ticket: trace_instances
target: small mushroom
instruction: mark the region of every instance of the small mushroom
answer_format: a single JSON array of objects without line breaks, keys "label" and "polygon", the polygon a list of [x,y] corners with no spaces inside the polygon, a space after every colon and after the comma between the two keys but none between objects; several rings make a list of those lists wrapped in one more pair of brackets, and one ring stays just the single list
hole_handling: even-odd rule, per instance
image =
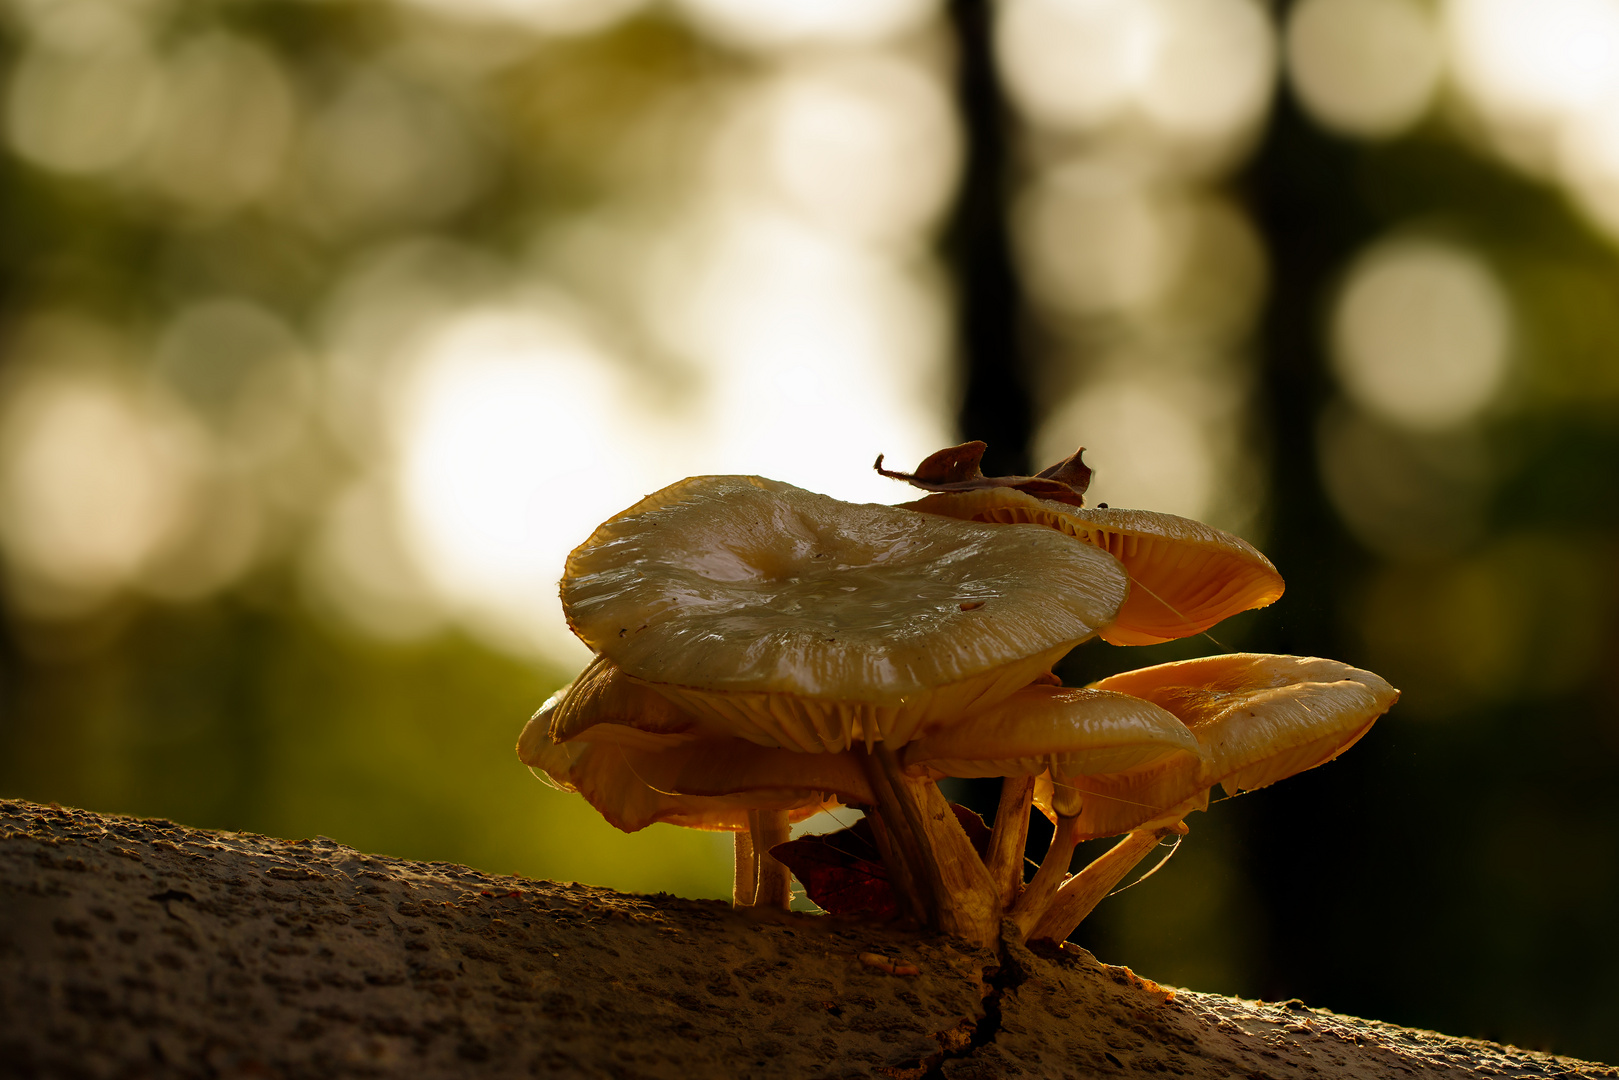
[{"label": "small mushroom", "polygon": [[[1110,691],[1034,685],[966,722],[917,739],[903,752],[906,765],[934,776],[1007,777],[986,863],[1003,911],[1014,906],[1040,911],[1067,871],[1067,855],[1059,851],[1063,844],[1077,843],[1082,807],[1077,797],[1061,804],[1058,840],[1027,891],[1022,888],[1023,855],[1031,796],[1036,776],[1110,778],[1142,771],[1167,771],[1172,767],[1195,776],[1203,752],[1194,736],[1172,713],[1141,699]],[[1146,808],[1114,832],[1123,831],[1155,815]]]},{"label": "small mushroom", "polygon": [[[739,906],[788,906],[790,874],[768,854],[771,848],[787,840],[790,823],[838,805],[841,799],[868,803],[872,797],[859,766],[846,755],[806,755],[762,747],[742,739],[694,737],[676,714],[663,713],[672,731],[659,734],[618,720],[645,707],[657,716],[667,704],[653,692],[625,684],[608,665],[593,663],[575,683],[552,696],[526,725],[518,743],[518,757],[526,764],[543,770],[559,787],[582,794],[613,826],[630,833],[659,821],[693,828],[731,831],[736,834],[736,879],[732,895]],[[570,729],[566,742],[552,734]]]},{"label": "small mushroom", "polygon": [[[1113,676],[1093,684],[1093,688],[1129,694],[1161,707],[1184,722],[1203,750],[1202,761],[1195,767],[1169,758],[1122,778],[1077,776],[1054,782],[1047,797],[1053,805],[1076,795],[1085,808],[1119,806],[1128,817],[1149,814],[1114,849],[1062,884],[1047,909],[1033,920],[1032,937],[1064,940],[1101,899],[1166,834],[1185,831],[1181,819],[1192,810],[1205,808],[1209,789],[1217,782],[1229,790],[1252,790],[1332,760],[1359,740],[1398,699],[1398,692],[1373,673],[1331,660],[1260,654],[1230,654],[1160,665]],[[1121,812],[1103,809],[1098,818]],[[1059,808],[1054,815],[1060,824],[1065,820]]]},{"label": "small mushroom", "polygon": [[1019,532],[882,506],[849,504],[756,476],[703,476],[673,484],[606,522],[570,556],[560,591],[570,626],[587,645],[688,712],[763,745],[813,752],[838,752],[854,744],[900,746],[927,728],[994,705],[1050,669],[1066,652],[1112,620],[1127,591],[1126,574],[1110,554],[1040,532]]},{"label": "small mushroom", "polygon": [[[1079,461],[1081,451],[1036,478],[983,478],[976,469],[984,444],[974,443],[944,451],[960,479],[946,484],[925,463],[912,475],[877,470],[935,492],[903,508],[957,519],[1006,524],[1034,524],[1053,529],[1117,557],[1131,578],[1131,591],[1112,623],[1101,629],[1100,636],[1114,645],[1153,644],[1202,632],[1232,614],[1270,604],[1282,595],[1284,583],[1272,563],[1245,541],[1194,520],[1149,511],[1084,507],[1082,495],[1091,473]],[[1050,486],[1060,477],[1070,477],[1079,490],[1066,495]],[[975,447],[964,464],[958,452]]]}]

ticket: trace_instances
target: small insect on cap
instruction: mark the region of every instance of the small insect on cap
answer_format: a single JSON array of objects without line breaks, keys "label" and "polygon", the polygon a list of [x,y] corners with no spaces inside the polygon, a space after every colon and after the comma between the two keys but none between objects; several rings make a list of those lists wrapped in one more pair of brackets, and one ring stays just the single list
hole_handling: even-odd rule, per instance
[{"label": "small insect on cap", "polygon": [[600,682],[579,681],[550,698],[526,725],[517,746],[521,761],[542,771],[561,788],[581,794],[611,825],[630,833],[659,821],[699,829],[739,831],[748,829],[750,810],[785,811],[792,822],[839,805],[841,799],[870,802],[872,795],[857,764],[846,755],[805,755],[764,747],[739,739],[706,739],[652,734],[623,725],[604,722],[586,729],[570,742],[557,742],[551,735],[556,715],[574,693],[599,694]]},{"label": "small insect on cap", "polygon": [[1093,684],[1094,688],[1118,691],[1150,701],[1176,715],[1193,733],[1206,752],[1202,780],[1233,791],[1257,789],[1331,760],[1352,746],[1397,700],[1400,693],[1376,674],[1332,660],[1265,654],[1229,654],[1155,666],[1113,676]]},{"label": "small insect on cap", "polygon": [[984,444],[971,443],[934,454],[911,474],[878,471],[935,493],[902,507],[957,519],[998,523],[1043,525],[1110,553],[1122,563],[1132,579],[1130,595],[1100,636],[1114,645],[1152,644],[1200,633],[1232,614],[1272,603],[1283,594],[1283,579],[1266,557],[1238,537],[1190,519],[1147,511],[1083,506],[1092,471],[1083,465],[1080,452],[1034,477],[984,477],[977,468]]},{"label": "small insect on cap", "polygon": [[849,504],[756,476],[704,476],[675,483],[608,521],[570,556],[560,592],[569,624],[587,645],[688,712],[761,744],[815,752],[838,752],[858,741],[903,745],[918,732],[995,704],[1047,671],[1056,660],[1111,620],[1128,591],[1125,572],[1109,554],[1036,529],[1013,531],[883,506]]}]

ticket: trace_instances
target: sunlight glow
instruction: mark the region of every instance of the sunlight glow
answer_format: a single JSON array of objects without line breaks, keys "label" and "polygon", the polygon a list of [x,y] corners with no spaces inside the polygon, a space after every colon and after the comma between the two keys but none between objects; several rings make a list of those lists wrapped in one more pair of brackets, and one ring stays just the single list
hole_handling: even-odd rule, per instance
[{"label": "sunlight glow", "polygon": [[1173,0],[1013,0],[1002,7],[998,37],[1001,62],[1013,98],[1032,119],[1057,128],[1088,129],[1132,114],[1169,137],[1205,144],[1227,141],[1256,123],[1267,104],[1275,67],[1274,33],[1266,13],[1252,0],[1202,0],[1198,4]]},{"label": "sunlight glow", "polygon": [[18,599],[47,613],[76,610],[95,603],[117,588],[133,584],[171,541],[189,510],[197,462],[180,419],[108,372],[83,371],[34,374],[6,396],[0,430],[0,536],[18,578]]},{"label": "sunlight glow", "polygon": [[562,620],[556,589],[565,557],[598,523],[652,489],[679,477],[661,472],[675,463],[654,454],[655,439],[617,375],[613,359],[566,321],[540,308],[472,311],[453,318],[423,344],[407,374],[393,414],[400,456],[396,483],[408,548],[424,575],[446,600],[488,631],[553,655],[586,657]]},{"label": "sunlight glow", "polygon": [[700,379],[702,394],[693,423],[711,437],[702,471],[758,473],[844,499],[891,501],[904,494],[870,469],[878,451],[910,464],[951,441],[946,418],[951,389],[943,342],[943,304],[936,287],[905,266],[862,248],[838,243],[787,217],[739,210],[700,221],[697,232],[666,253],[660,287],[665,331]]},{"label": "sunlight glow", "polygon": [[938,81],[912,65],[876,54],[789,65],[785,74],[767,85],[724,143],[714,168],[718,177],[758,164],[787,204],[820,227],[862,238],[882,239],[909,236],[934,222],[949,198],[959,155],[955,121]]},{"label": "sunlight glow", "polygon": [[1057,462],[1083,444],[1087,449],[1086,460],[1097,471],[1087,502],[1106,501],[1112,505],[1153,510],[1201,519],[1207,517],[1216,497],[1216,454],[1205,432],[1205,416],[1192,400],[1167,392],[1160,380],[1118,378],[1076,393],[1041,426],[1035,439],[1035,461],[1041,463]]},{"label": "sunlight glow", "polygon": [[1386,137],[1410,127],[1425,114],[1436,91],[1443,64],[1441,46],[1433,18],[1418,0],[1305,0],[1291,10],[1286,33],[1286,50],[1291,83],[1308,111],[1326,127],[1352,135]]},{"label": "sunlight glow", "polygon": [[1361,257],[1351,271],[1333,315],[1332,338],[1336,370],[1350,396],[1377,415],[1415,429],[1439,429],[1474,417],[1492,400],[1506,375],[1512,336],[1512,316],[1502,289],[1477,255],[1453,245],[1424,239],[1396,239],[1379,245]]},{"label": "sunlight glow", "polygon": [[1549,116],[1584,105],[1603,96],[1619,79],[1619,5],[1610,0],[1451,0],[1446,9],[1458,80],[1463,88],[1489,111],[1529,118]]},{"label": "sunlight glow", "polygon": [[601,30],[627,17],[646,4],[646,0],[402,0],[402,2],[449,18],[477,22],[501,22],[513,24],[535,31],[560,35],[585,34]]},{"label": "sunlight glow", "polygon": [[704,32],[730,44],[758,49],[776,49],[820,43],[856,44],[881,41],[921,26],[934,12],[938,0],[675,0],[676,6]]}]

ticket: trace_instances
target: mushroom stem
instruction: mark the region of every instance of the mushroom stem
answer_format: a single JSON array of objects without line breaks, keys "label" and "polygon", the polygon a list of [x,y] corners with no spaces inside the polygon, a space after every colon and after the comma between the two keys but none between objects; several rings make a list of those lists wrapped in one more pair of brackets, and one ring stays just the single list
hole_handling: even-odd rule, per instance
[{"label": "mushroom stem", "polygon": [[1002,907],[996,885],[948,801],[932,780],[925,778],[915,779],[901,776],[900,782],[919,806],[927,849],[939,871],[941,883],[938,893],[940,929],[993,949],[999,939]]},{"label": "mushroom stem", "polygon": [[1059,814],[1055,831],[1047,851],[1035,875],[1008,914],[1027,939],[1041,920],[1067,876],[1072,855],[1077,843],[1078,817]]},{"label": "mushroom stem", "polygon": [[1169,834],[1186,834],[1187,828],[1181,821],[1172,825],[1142,828],[1128,834],[1113,847],[1063,884],[1029,937],[1057,941],[1065,940],[1108,894],[1117,886],[1118,882]]},{"label": "mushroom stem", "polygon": [[733,907],[751,907],[754,903],[757,885],[757,870],[755,853],[750,830],[739,830],[734,833]]},{"label": "mushroom stem", "polygon": [[790,834],[787,810],[750,810],[748,815],[754,859],[757,869],[753,906],[789,910],[791,895],[791,874],[789,869],[770,854],[772,848],[788,841]]},{"label": "mushroom stem", "polygon": [[904,867],[903,876],[908,879],[912,906],[922,924],[938,928],[938,896],[942,884],[937,866],[922,839],[923,831],[920,813],[903,788],[894,783],[901,776],[891,751],[879,744],[859,757],[876,797],[876,809],[887,834],[890,851]]},{"label": "mushroom stem", "polygon": [[1000,910],[1009,910],[1015,902],[1023,886],[1023,868],[1034,786],[1034,776],[1009,776],[1004,779],[1000,802],[995,814],[993,829],[985,862],[998,896]]},{"label": "mushroom stem", "polygon": [[919,924],[925,924],[928,917],[919,897],[908,865],[901,850],[896,846],[887,829],[882,814],[874,808],[867,815],[881,860],[888,873],[891,885],[905,913]]}]

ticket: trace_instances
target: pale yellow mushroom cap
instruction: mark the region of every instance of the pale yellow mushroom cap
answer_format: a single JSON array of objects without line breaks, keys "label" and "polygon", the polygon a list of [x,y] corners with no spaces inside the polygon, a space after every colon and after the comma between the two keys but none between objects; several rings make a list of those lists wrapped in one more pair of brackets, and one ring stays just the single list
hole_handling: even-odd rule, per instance
[{"label": "pale yellow mushroom cap", "polygon": [[1153,644],[1202,632],[1232,614],[1270,604],[1283,595],[1284,581],[1269,560],[1244,540],[1194,520],[1146,511],[1108,508],[1083,508],[1042,499],[1004,486],[936,494],[902,505],[907,509],[959,519],[1008,524],[1035,524],[1056,530],[1115,556],[1131,577],[1131,592],[1111,624],[1102,628],[1099,636],[1116,645]]},{"label": "pale yellow mushroom cap", "polygon": [[920,731],[995,704],[1043,673],[1068,650],[1111,620],[1128,591],[1126,575],[1113,557],[1040,530],[1010,530],[877,505],[850,504],[759,477],[707,475],[673,484],[603,524],[569,558],[561,592],[568,623],[586,644],[693,715],[726,724],[737,737],[803,751],[840,751],[857,741],[903,744]]},{"label": "pale yellow mushroom cap", "polygon": [[614,827],[632,833],[658,821],[699,829],[738,831],[747,829],[750,810],[785,810],[793,822],[839,805],[839,789],[851,798],[869,802],[871,795],[856,762],[844,755],[804,755],[764,748],[738,739],[710,740],[658,736],[639,731],[639,740],[619,740],[556,742],[550,737],[555,711],[571,691],[567,687],[545,703],[525,727],[517,745],[519,760],[544,772],[558,787],[581,794]]},{"label": "pale yellow mushroom cap", "polygon": [[1353,745],[1398,698],[1398,692],[1376,674],[1332,660],[1265,654],[1229,654],[1155,666],[1116,675],[1093,684],[1097,688],[1126,693],[1160,705],[1186,723],[1206,750],[1203,778],[1232,790],[1252,790],[1329,761]]},{"label": "pale yellow mushroom cap", "polygon": [[679,709],[674,703],[644,685],[628,678],[606,657],[597,655],[577,678],[541,711],[550,716],[549,741],[562,744],[578,739],[595,742],[609,741],[646,748],[665,748],[678,742],[703,737],[722,737],[729,734]]},{"label": "pale yellow mushroom cap", "polygon": [[1091,689],[1036,685],[1023,689],[996,706],[959,723],[922,736],[906,747],[901,758],[906,768],[925,767],[932,773],[956,777],[1036,775],[1049,770],[1061,777],[1122,773],[1175,754],[1189,758],[1194,767],[1202,752],[1195,737],[1177,718],[1160,707],[1129,695]]},{"label": "pale yellow mushroom cap", "polygon": [[1399,696],[1377,675],[1335,661],[1263,654],[1231,654],[1165,664],[1116,675],[1093,684],[1092,688],[1130,695],[1165,709],[1183,723],[1201,746],[1201,760],[1170,756],[1118,775],[1039,778],[1034,799],[1050,817],[1080,804],[1080,837],[1114,835],[1162,818],[1175,819],[1207,805],[1209,789],[1217,782],[1231,791],[1260,788],[1333,759],[1356,742]]}]

